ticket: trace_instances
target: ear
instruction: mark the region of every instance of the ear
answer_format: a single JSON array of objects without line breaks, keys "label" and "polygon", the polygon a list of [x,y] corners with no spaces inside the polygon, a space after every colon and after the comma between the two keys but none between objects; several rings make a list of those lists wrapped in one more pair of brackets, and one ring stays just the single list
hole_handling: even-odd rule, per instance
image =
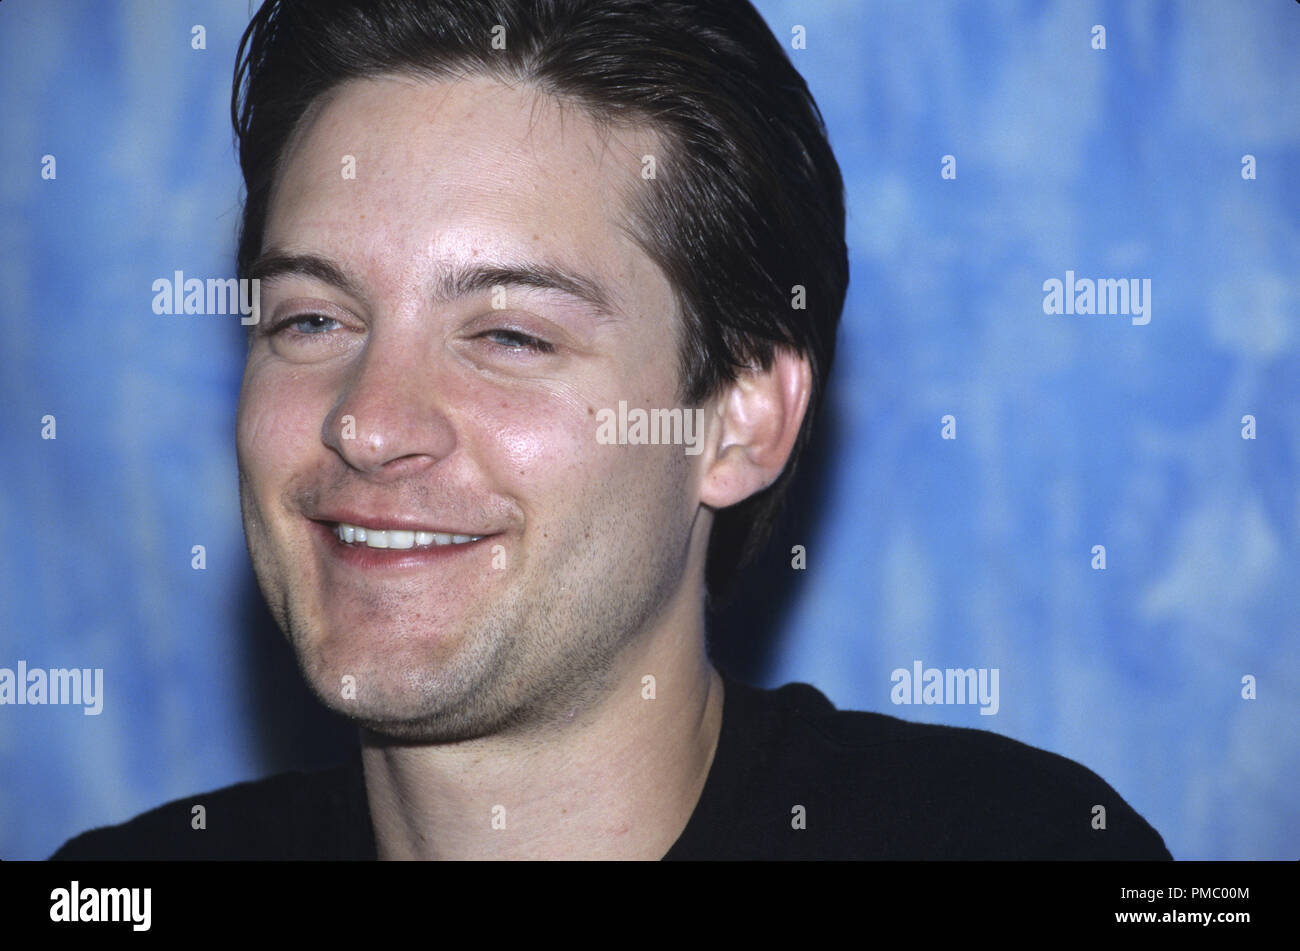
[{"label": "ear", "polygon": [[770,486],[781,475],[796,440],[809,402],[811,390],[811,371],[807,358],[784,348],[775,350],[770,370],[750,369],[718,397],[708,445],[710,449],[701,483],[700,502],[717,509],[729,507]]}]

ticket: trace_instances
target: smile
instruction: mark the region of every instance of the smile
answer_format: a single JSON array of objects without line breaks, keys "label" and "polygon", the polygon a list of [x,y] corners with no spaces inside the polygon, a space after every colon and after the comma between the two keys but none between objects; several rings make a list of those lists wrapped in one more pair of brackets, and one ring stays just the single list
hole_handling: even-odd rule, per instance
[{"label": "smile", "polygon": [[339,522],[333,530],[340,541],[347,544],[379,549],[402,549],[423,548],[464,544],[477,541],[486,536],[478,536],[425,531],[385,530]]}]

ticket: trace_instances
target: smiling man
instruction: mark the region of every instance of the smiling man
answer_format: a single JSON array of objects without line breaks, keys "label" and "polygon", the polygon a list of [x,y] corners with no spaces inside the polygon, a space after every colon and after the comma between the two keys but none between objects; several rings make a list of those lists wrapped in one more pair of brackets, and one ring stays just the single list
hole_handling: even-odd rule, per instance
[{"label": "smiling man", "polygon": [[[276,777],[169,804],[123,825],[77,837],[55,857],[390,858],[664,858],[1169,857],[1158,835],[1100,779],[1076,764],[985,732],[909,724],[881,715],[839,711],[807,684],[767,692],[722,679],[706,654],[705,603],[763,543],[824,390],[847,281],[841,177],[808,90],[749,3],[648,0],[438,0],[267,2],[246,32],[236,77],[236,123],[247,190],[238,271],[261,282],[261,319],[251,332],[236,434],[247,545],[264,595],[318,698],[360,726],[357,761],[327,773]],[[624,404],[657,415],[703,411],[698,444],[685,447],[666,424],[649,439],[601,440],[598,420]],[[206,829],[191,828],[190,809],[205,803]],[[1089,826],[1097,804],[1109,812],[1105,831]]]},{"label": "smiling man", "polygon": [[[710,520],[706,508],[729,505],[776,477],[796,431],[808,377],[795,360],[737,404],[779,401],[792,409],[751,459],[749,428],[714,414],[714,443],[731,440],[704,471],[677,446],[609,447],[594,439],[596,410],[630,398],[646,406],[671,407],[679,401],[675,306],[671,285],[632,237],[626,207],[642,183],[640,157],[660,148],[652,135],[603,130],[578,108],[520,84],[479,77],[437,82],[397,77],[355,80],[321,100],[286,150],[254,274],[262,279],[263,318],[248,358],[238,427],[248,548],[267,599],[320,699],[381,735],[410,743],[367,743],[366,772],[384,855],[661,856],[684,827],[702,787],[718,732],[723,690],[702,649],[702,567]],[[662,683],[663,699],[650,703],[639,696],[643,673]],[[359,176],[343,180],[337,166],[345,154],[357,154]]]}]

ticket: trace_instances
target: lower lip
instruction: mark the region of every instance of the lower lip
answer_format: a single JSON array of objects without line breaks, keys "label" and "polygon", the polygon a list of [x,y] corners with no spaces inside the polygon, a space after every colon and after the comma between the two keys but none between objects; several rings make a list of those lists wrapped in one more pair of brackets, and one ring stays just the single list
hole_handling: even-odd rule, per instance
[{"label": "lower lip", "polygon": [[340,540],[333,525],[314,521],[311,525],[331,556],[353,567],[367,569],[418,568],[444,564],[453,559],[480,553],[484,544],[497,536],[489,534],[475,541],[458,544],[435,545],[405,549],[385,549],[373,548],[366,545],[348,544]]}]

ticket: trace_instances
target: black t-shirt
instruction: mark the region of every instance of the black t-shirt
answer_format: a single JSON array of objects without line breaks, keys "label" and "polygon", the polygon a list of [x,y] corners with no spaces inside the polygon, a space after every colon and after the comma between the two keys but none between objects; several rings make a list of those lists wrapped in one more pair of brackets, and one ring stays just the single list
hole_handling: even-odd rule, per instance
[{"label": "black t-shirt", "polygon": [[[798,682],[768,691],[726,680],[722,729],[713,765],[695,811],[665,860],[738,859],[1171,859],[1160,835],[1097,775],[1072,761],[987,731],[913,723],[877,713],[839,711],[815,688]],[[347,765],[315,774],[290,773],[177,800],[120,825],[86,832],[65,844],[52,859],[285,859],[374,860],[376,853],[358,750]],[[206,829],[191,829],[193,806],[205,806]],[[1099,826],[1097,806],[1104,807],[1104,829]]]}]

